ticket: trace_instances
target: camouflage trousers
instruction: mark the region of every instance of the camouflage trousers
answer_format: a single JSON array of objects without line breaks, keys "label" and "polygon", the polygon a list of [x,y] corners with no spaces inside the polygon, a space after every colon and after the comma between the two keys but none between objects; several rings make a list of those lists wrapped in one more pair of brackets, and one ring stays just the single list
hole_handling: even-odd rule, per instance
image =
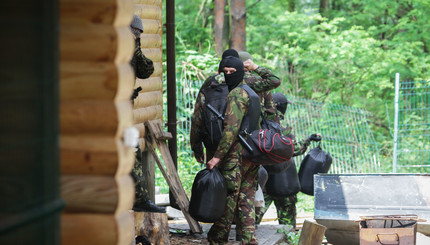
[{"label": "camouflage trousers", "polygon": [[292,225],[295,229],[296,223],[296,208],[297,196],[295,195],[287,197],[275,197],[265,194],[264,195],[265,203],[265,207],[262,207],[256,215],[256,223],[258,224],[261,222],[262,218],[273,201],[276,207],[277,211],[277,215],[279,224],[287,224]]},{"label": "camouflage trousers", "polygon": [[236,208],[237,208],[239,215],[239,219],[238,220],[242,228],[242,244],[258,244],[258,241],[255,235],[255,218],[254,199],[257,186],[258,166],[246,160],[239,161],[238,159],[230,159],[220,164],[220,169],[226,181],[228,191],[227,196],[227,203],[222,217],[214,223],[208,233],[208,240],[210,244],[225,244],[227,243]]},{"label": "camouflage trousers", "polygon": [[140,148],[136,153],[136,158],[134,166],[131,172],[131,175],[135,183],[135,204],[146,203],[150,198],[148,193],[148,189],[143,173],[143,168],[141,160],[141,153]]}]

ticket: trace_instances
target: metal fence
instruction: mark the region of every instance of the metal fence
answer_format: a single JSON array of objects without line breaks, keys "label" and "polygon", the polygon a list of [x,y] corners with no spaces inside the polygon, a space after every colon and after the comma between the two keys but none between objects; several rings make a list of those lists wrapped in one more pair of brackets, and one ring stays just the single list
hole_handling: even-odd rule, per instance
[{"label": "metal fence", "polygon": [[[289,105],[285,122],[292,126],[297,139],[303,139],[313,133],[321,133],[323,137],[321,144],[322,149],[330,154],[333,158],[333,162],[330,170],[331,173],[374,173],[380,171],[380,164],[377,144],[367,122],[366,111],[360,109],[339,105],[324,103],[288,96],[288,97],[294,104]],[[179,123],[178,126],[178,162],[181,159],[191,159],[192,155],[189,143],[189,135],[191,123],[190,120],[198,90],[202,82],[198,81],[177,81],[177,115]],[[296,159],[298,168],[303,156],[301,156]],[[311,148],[316,147],[317,143],[312,143]]]},{"label": "metal fence", "polygon": [[394,127],[393,171],[393,172],[406,173],[430,173],[430,81],[404,81],[400,82],[400,75],[396,73],[395,96]]},{"label": "metal fence", "polygon": [[[361,109],[340,105],[317,102],[310,100],[289,96],[288,99],[294,103],[288,106],[285,122],[292,126],[297,140],[303,139],[314,133],[320,133],[323,137],[321,144],[322,149],[327,152],[332,156],[333,160],[330,173],[373,173],[380,172],[380,164],[378,150],[378,146],[373,136],[373,134],[367,122],[367,112]],[[295,163],[300,163],[304,156],[298,156]],[[315,143],[310,146],[315,148]]]}]

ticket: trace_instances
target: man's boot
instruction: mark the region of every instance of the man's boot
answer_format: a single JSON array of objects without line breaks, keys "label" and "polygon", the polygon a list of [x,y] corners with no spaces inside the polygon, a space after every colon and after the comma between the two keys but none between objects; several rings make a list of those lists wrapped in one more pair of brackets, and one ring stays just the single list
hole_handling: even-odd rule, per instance
[{"label": "man's boot", "polygon": [[137,203],[134,204],[133,209],[134,211],[141,212],[152,212],[161,213],[165,213],[166,211],[165,207],[160,207],[153,203],[150,199],[145,202]]}]

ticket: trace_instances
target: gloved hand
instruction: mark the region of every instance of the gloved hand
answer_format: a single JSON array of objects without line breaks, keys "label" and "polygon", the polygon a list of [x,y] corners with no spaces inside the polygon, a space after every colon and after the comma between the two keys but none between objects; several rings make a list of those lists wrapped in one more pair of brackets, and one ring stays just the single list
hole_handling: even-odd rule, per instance
[{"label": "gloved hand", "polygon": [[322,138],[320,134],[319,133],[317,134],[313,134],[309,136],[309,139],[312,141],[319,142],[321,139]]},{"label": "gloved hand", "polygon": [[138,88],[134,89],[133,93],[131,97],[131,100],[134,100],[138,95],[140,90],[141,92],[142,88],[139,86]]}]

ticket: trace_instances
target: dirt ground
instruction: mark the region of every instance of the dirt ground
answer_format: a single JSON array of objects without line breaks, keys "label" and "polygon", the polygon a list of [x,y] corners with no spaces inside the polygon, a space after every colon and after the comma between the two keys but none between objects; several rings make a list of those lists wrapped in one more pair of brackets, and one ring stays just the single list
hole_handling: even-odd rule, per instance
[{"label": "dirt ground", "polygon": [[206,238],[207,237],[192,235],[182,235],[170,234],[170,239],[171,245],[186,245],[199,244],[203,244],[208,245],[209,243]]}]

